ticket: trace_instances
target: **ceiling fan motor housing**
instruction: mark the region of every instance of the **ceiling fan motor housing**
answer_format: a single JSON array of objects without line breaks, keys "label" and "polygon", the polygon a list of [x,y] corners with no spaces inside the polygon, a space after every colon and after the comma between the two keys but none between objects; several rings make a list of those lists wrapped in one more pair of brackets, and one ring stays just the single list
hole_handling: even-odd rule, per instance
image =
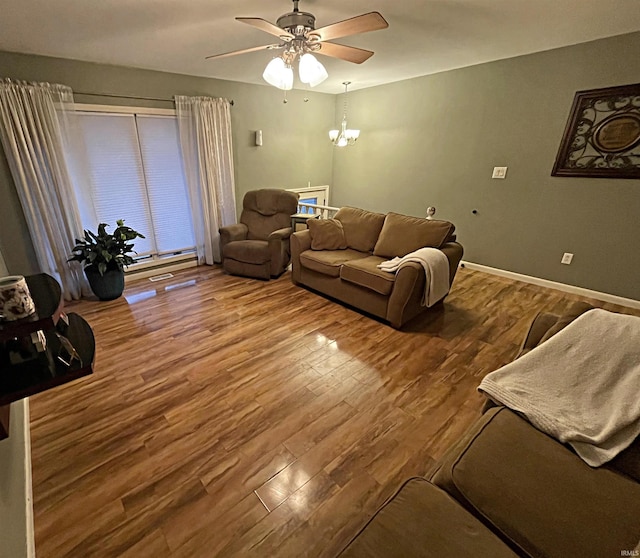
[{"label": "ceiling fan motor housing", "polygon": [[277,23],[278,27],[282,28],[297,37],[302,35],[307,32],[315,29],[315,17],[313,14],[299,11],[295,11],[283,15],[278,18]]}]

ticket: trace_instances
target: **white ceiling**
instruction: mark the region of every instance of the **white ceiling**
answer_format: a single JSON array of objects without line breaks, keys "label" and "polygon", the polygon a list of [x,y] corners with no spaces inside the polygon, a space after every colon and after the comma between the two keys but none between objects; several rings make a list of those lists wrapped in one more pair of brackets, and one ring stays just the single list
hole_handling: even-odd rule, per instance
[{"label": "white ceiling", "polygon": [[[373,58],[360,65],[319,56],[329,73],[329,78],[315,90],[330,93],[342,92],[342,81],[351,81],[353,90],[451,69],[640,30],[640,0],[300,0],[300,10],[314,13],[317,28],[373,10],[383,13],[390,28],[334,41],[375,51]],[[292,3],[288,0],[0,0],[0,50],[30,53],[253,83],[263,83],[261,73],[272,54],[267,51],[245,54],[226,59],[207,61],[204,56],[278,42],[275,37],[234,20],[235,16],[261,17],[274,23],[278,17],[292,9]],[[304,87],[296,80],[296,87]]]}]

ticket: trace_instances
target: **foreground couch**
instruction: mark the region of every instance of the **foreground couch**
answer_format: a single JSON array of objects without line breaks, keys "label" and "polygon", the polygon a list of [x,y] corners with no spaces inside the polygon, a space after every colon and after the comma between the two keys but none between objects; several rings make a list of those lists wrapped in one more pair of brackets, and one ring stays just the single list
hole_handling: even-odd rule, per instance
[{"label": "foreground couch", "polygon": [[296,232],[291,236],[292,280],[296,285],[303,285],[384,320],[397,329],[427,308],[422,303],[425,287],[425,274],[421,264],[411,263],[402,268],[395,274],[379,270],[376,266],[386,260],[407,254],[423,247],[437,248],[443,252],[449,263],[449,287],[453,281],[463,253],[462,246],[455,241],[454,226],[446,221],[429,220],[392,213],[382,214],[345,206],[336,213],[333,224],[338,224],[340,231],[322,230],[322,238],[313,229],[331,228],[331,222],[309,220],[310,230]]},{"label": "foreground couch", "polygon": [[[427,557],[440,558],[521,556],[558,558],[572,556],[599,558],[640,555],[640,439],[608,463],[600,468],[591,468],[570,449],[538,430],[517,414],[504,407],[494,407],[489,409],[445,455],[427,477],[410,479],[400,489],[377,513],[340,554],[344,557]],[[569,316],[538,315],[524,342],[521,355],[557,332],[589,306],[575,308]]]}]

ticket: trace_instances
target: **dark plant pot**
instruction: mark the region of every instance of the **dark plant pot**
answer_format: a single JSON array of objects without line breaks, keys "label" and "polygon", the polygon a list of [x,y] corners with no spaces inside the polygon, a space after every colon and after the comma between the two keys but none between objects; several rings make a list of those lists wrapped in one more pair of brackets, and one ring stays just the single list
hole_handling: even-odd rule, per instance
[{"label": "dark plant pot", "polygon": [[107,269],[102,276],[96,266],[90,266],[83,269],[93,292],[99,299],[104,301],[117,299],[121,296],[124,290],[124,271],[119,269]]}]

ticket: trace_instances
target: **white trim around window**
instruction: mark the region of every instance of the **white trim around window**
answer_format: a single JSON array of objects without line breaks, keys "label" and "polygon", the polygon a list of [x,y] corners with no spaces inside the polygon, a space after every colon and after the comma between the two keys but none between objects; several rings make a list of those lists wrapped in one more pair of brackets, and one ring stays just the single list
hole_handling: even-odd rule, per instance
[{"label": "white trim around window", "polygon": [[[153,250],[140,252],[134,257],[137,261],[127,269],[127,277],[131,278],[151,275],[155,273],[154,268],[165,268],[169,265],[172,270],[196,265],[195,247],[191,246],[176,247],[169,250],[159,250],[154,241]],[[126,118],[135,118],[136,135],[141,165],[144,158],[140,141],[140,130],[138,124],[138,118],[152,117],[159,119],[165,118],[176,120],[176,110],[144,107],[136,107],[116,105],[104,105],[76,103],[75,108],[77,112],[83,116],[95,115],[107,118],[120,116]],[[145,192],[147,192],[149,178],[143,170]]]}]

